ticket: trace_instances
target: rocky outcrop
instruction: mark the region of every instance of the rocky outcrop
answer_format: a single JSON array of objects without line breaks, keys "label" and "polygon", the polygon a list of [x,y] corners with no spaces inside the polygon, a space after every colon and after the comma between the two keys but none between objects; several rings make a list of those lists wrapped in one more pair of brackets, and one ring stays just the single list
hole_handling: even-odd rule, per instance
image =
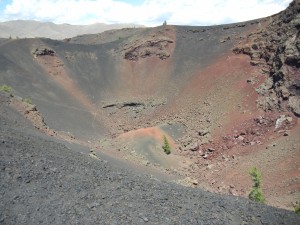
[{"label": "rocky outcrop", "polygon": [[299,116],[300,88],[300,41],[299,37],[300,21],[300,0],[294,0],[285,11],[269,18],[270,20],[265,28],[261,28],[258,32],[249,34],[248,37],[248,43],[233,49],[233,52],[238,54],[242,53],[250,56],[252,65],[256,66],[260,66],[263,73],[267,73],[269,77],[257,90],[260,96],[258,100],[258,107],[262,108],[266,111],[275,109],[280,110],[291,110],[295,115]]},{"label": "rocky outcrop", "polygon": [[28,98],[21,99],[23,98],[17,96],[11,95],[10,98],[10,106],[15,109],[23,115],[27,119],[31,122],[34,127],[42,132],[51,136],[55,136],[57,134],[56,133],[53,129],[49,128],[45,122],[43,117],[38,110],[37,111],[36,105],[32,104],[31,100]]},{"label": "rocky outcrop", "polygon": [[33,53],[33,55],[37,57],[40,56],[44,56],[46,55],[53,56],[55,55],[55,51],[51,49],[47,48],[37,48]]},{"label": "rocky outcrop", "polygon": [[291,110],[296,116],[300,117],[300,100],[299,96],[292,96],[289,98],[288,105],[288,106]]},{"label": "rocky outcrop", "polygon": [[121,102],[123,103],[118,103],[106,104],[101,107],[104,108],[108,108],[115,107],[119,109],[126,107],[145,107],[145,104],[141,102]]},{"label": "rocky outcrop", "polygon": [[168,52],[168,48],[167,48],[169,44],[173,43],[173,41],[167,38],[160,38],[156,39],[148,40],[142,42],[138,42],[130,46],[126,49],[125,48],[124,58],[128,60],[136,61],[140,59],[141,58],[145,58],[153,56],[155,56],[161,59],[166,59],[170,57],[170,53]]},{"label": "rocky outcrop", "polygon": [[135,35],[131,40],[116,51],[117,55],[120,52],[124,59],[134,61],[138,61],[138,60],[150,57],[157,57],[162,60],[169,58],[171,55],[172,50],[174,46],[174,40],[169,36],[173,32],[172,29],[166,26],[160,27],[152,33],[148,34],[145,36]]},{"label": "rocky outcrop", "polygon": [[270,135],[270,134],[280,136],[288,136],[290,130],[294,128],[297,123],[290,114],[275,115],[274,113],[267,113],[265,114],[245,121],[227,134],[217,139],[210,141],[209,143],[200,145],[198,149],[194,149],[205,159],[209,159],[227,151],[238,146],[244,147],[257,145],[257,146],[265,144],[267,141],[266,137]]}]

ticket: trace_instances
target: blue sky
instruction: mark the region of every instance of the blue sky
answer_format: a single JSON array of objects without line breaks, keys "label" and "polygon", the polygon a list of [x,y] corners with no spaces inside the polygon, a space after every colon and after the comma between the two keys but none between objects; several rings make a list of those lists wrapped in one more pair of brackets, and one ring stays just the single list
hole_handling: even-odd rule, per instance
[{"label": "blue sky", "polygon": [[140,24],[148,26],[156,26],[162,24],[165,19],[169,24],[188,25],[211,25],[244,21],[268,16],[276,13],[286,8],[292,0],[0,0],[0,21],[17,20],[31,20],[44,21],[58,23],[81,24],[104,23],[129,23]]},{"label": "blue sky", "polygon": [[3,13],[5,6],[11,3],[13,1],[11,0],[0,0],[0,9],[1,15]]}]

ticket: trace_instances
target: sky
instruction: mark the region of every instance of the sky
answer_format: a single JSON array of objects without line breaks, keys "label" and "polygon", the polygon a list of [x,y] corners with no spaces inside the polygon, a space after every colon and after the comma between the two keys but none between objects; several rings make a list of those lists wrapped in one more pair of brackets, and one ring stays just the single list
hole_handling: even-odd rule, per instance
[{"label": "sky", "polygon": [[168,24],[179,25],[192,25],[199,26],[225,24],[250,20],[268,16],[279,12],[287,7],[292,0],[0,0],[0,21],[17,20],[35,20],[60,24],[64,23],[82,25],[97,23],[105,23],[109,24],[120,23],[127,23],[138,24],[148,26],[155,26],[160,25],[166,20]]}]

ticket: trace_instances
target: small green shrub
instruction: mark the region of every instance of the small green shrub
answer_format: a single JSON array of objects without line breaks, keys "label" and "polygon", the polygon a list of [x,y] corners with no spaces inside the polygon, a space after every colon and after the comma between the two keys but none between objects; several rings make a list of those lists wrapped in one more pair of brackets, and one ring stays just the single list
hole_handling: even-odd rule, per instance
[{"label": "small green shrub", "polygon": [[163,137],[164,145],[162,147],[165,153],[168,155],[171,153],[171,148],[168,140],[166,136],[164,134]]},{"label": "small green shrub", "polygon": [[0,87],[0,91],[3,92],[11,93],[12,91],[12,87],[11,87],[7,85],[3,85],[1,86]]},{"label": "small green shrub", "polygon": [[24,98],[21,100],[26,103],[31,105],[32,104],[32,100],[28,97]]},{"label": "small green shrub", "polygon": [[261,183],[262,179],[261,174],[257,168],[255,167],[254,167],[250,169],[249,173],[253,182],[253,185],[249,194],[249,199],[250,199],[257,202],[263,203],[265,202],[265,198],[262,191],[261,187]]},{"label": "small green shrub", "polygon": [[294,211],[295,213],[300,215],[300,201],[296,202],[296,204],[294,206]]}]

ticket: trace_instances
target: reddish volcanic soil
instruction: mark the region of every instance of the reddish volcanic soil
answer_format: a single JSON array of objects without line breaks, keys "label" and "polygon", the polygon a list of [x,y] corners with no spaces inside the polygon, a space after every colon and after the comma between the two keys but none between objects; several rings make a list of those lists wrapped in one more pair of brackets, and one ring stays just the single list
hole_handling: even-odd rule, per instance
[{"label": "reddish volcanic soil", "polygon": [[200,184],[213,191],[217,192],[233,194],[247,197],[251,186],[251,181],[248,174],[249,169],[255,166],[262,172],[263,180],[263,190],[266,196],[267,203],[279,207],[292,208],[292,202],[299,198],[299,181],[300,171],[299,164],[300,160],[299,137],[299,125],[296,118],[290,123],[276,129],[271,115],[265,114],[257,118],[264,118],[271,122],[261,125],[256,123],[253,119],[238,126],[234,126],[230,133],[215,139],[210,143],[203,146],[195,153],[202,155],[206,149],[214,149],[206,159],[200,158],[195,162],[198,166],[199,170],[192,175],[198,179]]}]

